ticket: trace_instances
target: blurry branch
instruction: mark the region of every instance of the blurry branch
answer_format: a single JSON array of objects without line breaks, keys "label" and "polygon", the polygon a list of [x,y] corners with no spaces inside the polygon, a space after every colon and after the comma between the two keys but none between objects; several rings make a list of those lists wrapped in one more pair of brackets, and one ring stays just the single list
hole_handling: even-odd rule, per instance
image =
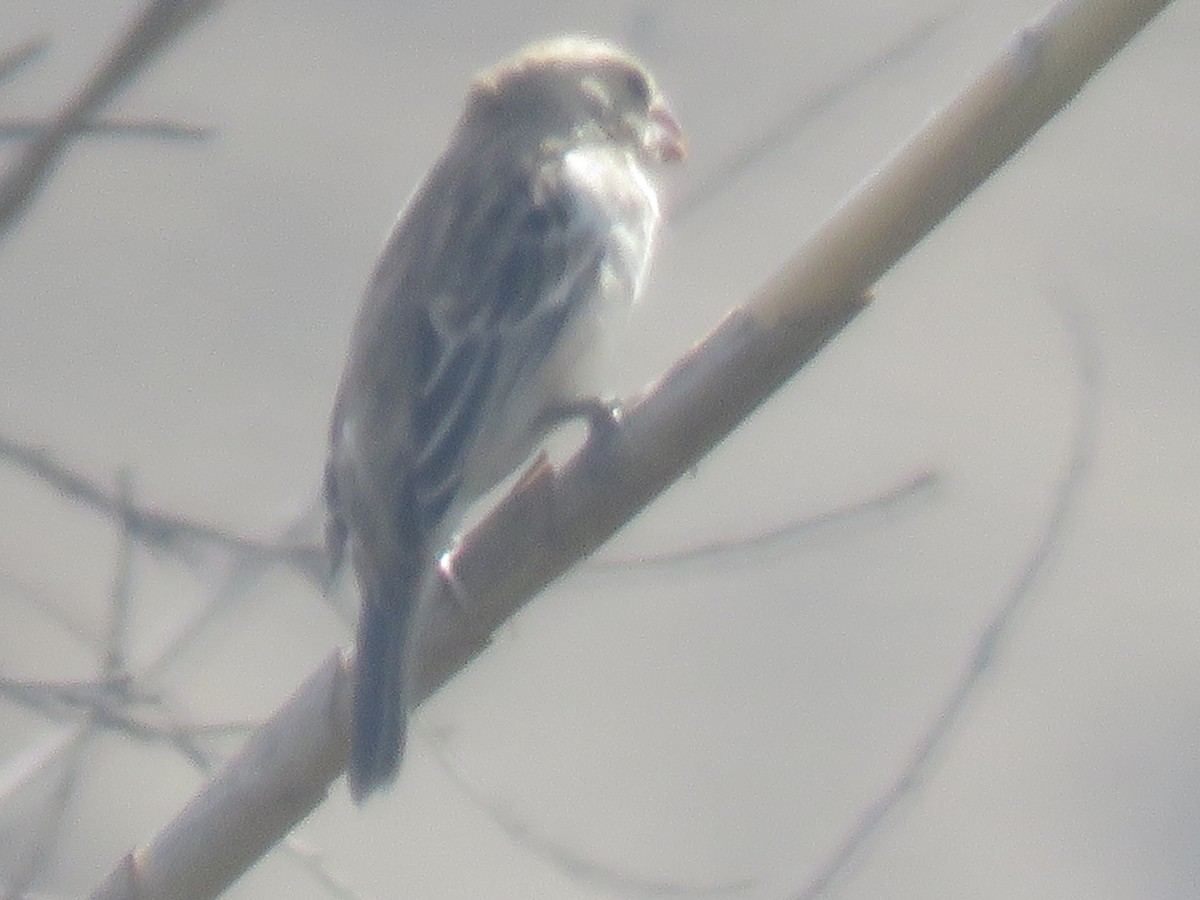
[{"label": "blurry branch", "polygon": [[[749,890],[757,885],[751,878],[742,877],[706,884],[651,879],[583,855],[515,813],[506,803],[496,802],[475,786],[455,767],[446,750],[447,738],[444,733],[436,736],[433,746],[434,757],[447,777],[471,803],[517,846],[556,867],[566,876],[609,891],[649,897],[697,897],[719,895],[726,896]],[[745,537],[693,545],[677,552],[632,558],[594,557],[576,568],[577,573],[612,570],[625,572],[687,564],[699,560],[711,561],[779,547],[781,543],[795,540],[817,528],[844,523],[873,512],[886,512],[905,500],[934,491],[942,479],[936,472],[925,470],[866,500],[836,508]]]},{"label": "blurry branch", "polygon": [[[184,123],[152,119],[98,119],[84,122],[76,130],[76,134],[82,136],[105,136],[170,140],[203,140],[212,135],[214,129]],[[0,120],[0,141],[28,140],[37,136],[47,126],[43,120],[32,118],[9,118]]]},{"label": "blurry branch", "polygon": [[293,836],[288,838],[284,846],[285,851],[291,860],[308,874],[322,889],[325,895],[340,900],[361,900],[362,895],[353,890],[347,881],[336,875],[328,868],[323,854],[307,843]]},{"label": "blurry branch", "polygon": [[158,723],[131,711],[135,705],[143,704],[147,706],[157,701],[154,697],[137,694],[131,678],[124,675],[120,677],[102,677],[96,680],[59,682],[40,680],[27,680],[0,676],[0,695],[17,704],[39,712],[49,720],[78,721],[82,712],[111,729],[132,736],[158,736],[164,730]]},{"label": "blurry branch", "polygon": [[741,555],[791,539],[810,530],[876,511],[883,511],[919,494],[935,490],[940,484],[941,476],[933,471],[926,470],[914,475],[896,486],[856,503],[824,511],[814,516],[788,522],[781,526],[739,538],[728,538],[689,546],[674,552],[628,558],[613,557],[593,558],[585,564],[588,571],[641,569],[667,567],[703,559],[707,560],[733,555]]},{"label": "blurry branch", "polygon": [[0,54],[0,82],[12,77],[23,68],[45,52],[49,45],[49,40],[45,37],[40,37],[19,45],[10,50]]},{"label": "blurry branch", "polygon": [[[847,200],[771,281],[729,315],[637,402],[629,406],[621,429],[591,441],[560,471],[542,460],[459,546],[452,565],[463,590],[444,589],[421,646],[419,698],[427,697],[485,647],[492,631],[540,589],[594,549],[682,474],[805,364],[864,307],[868,288],[1080,90],[1089,77],[1166,4],[1166,0],[1096,0],[1062,4],[1018,35],[1004,54]],[[343,768],[348,747],[350,694],[347,661],[335,652],[249,740],[240,752],[150,843],[129,852],[91,896],[95,898],[214,897],[314,809]],[[458,600],[464,593],[476,605],[465,611]]]},{"label": "blurry branch", "polygon": [[[24,896],[28,887],[44,874],[44,868],[67,820],[67,808],[77,793],[76,788],[92,738],[105,728],[104,708],[118,697],[124,698],[125,645],[129,609],[132,597],[132,542],[126,522],[122,520],[115,568],[109,596],[112,613],[96,685],[60,685],[58,691],[47,685],[24,685],[31,701],[40,702],[60,693],[59,701],[74,705],[91,688],[91,708],[75,732],[73,740],[61,746],[56,754],[60,769],[48,802],[38,806],[37,818],[21,837],[24,842],[24,857],[6,891],[13,896]],[[120,473],[118,500],[123,509],[129,505],[133,482],[126,473]],[[20,697],[22,684],[5,680],[2,686],[4,693]],[[39,768],[49,770],[51,759],[47,758]]]},{"label": "blurry branch", "polygon": [[[221,580],[221,587],[199,613],[186,622],[138,677],[145,681],[154,678],[228,611],[235,608],[247,589],[274,566],[287,566],[323,589],[329,573],[324,546],[311,540],[313,517],[308,513],[286,527],[278,537],[261,539],[241,535],[178,515],[141,507],[54,459],[47,450],[0,435],[0,462],[7,462],[69,499],[120,525],[122,533],[154,550],[170,553],[195,567],[212,568],[212,559],[202,551],[213,548],[227,552],[231,561]],[[37,590],[0,570],[0,587],[8,587],[17,597],[34,606],[73,635],[91,644],[96,639],[65,609]]]},{"label": "blurry branch", "polygon": [[[191,618],[179,632],[162,648],[155,661],[144,670],[147,677],[158,674],[191,645],[208,626],[236,607],[259,579],[275,565],[289,566],[323,591],[328,585],[328,568],[327,557],[323,544],[306,542],[305,537],[312,529],[312,515],[305,514],[284,529],[277,539],[262,541],[217,533],[222,536],[220,543],[235,554],[219,580],[219,586],[211,592],[210,598],[198,615]],[[189,521],[180,519],[181,528],[191,528]],[[331,599],[326,590],[326,601]]]},{"label": "blurry branch", "polygon": [[[17,792],[40,778],[52,778],[58,769],[65,773],[56,781],[51,802],[37,807],[45,823],[42,832],[32,835],[27,827],[20,835],[27,848],[18,877],[0,885],[0,897],[25,896],[11,887],[16,884],[28,884],[49,856],[49,827],[61,818],[60,812],[73,791],[81,754],[92,738],[102,733],[117,733],[144,744],[169,744],[200,772],[209,773],[221,760],[217,754],[203,747],[197,739],[243,734],[258,723],[246,721],[182,724],[158,698],[133,694],[132,679],[124,679],[128,686],[120,686],[111,681],[63,683],[24,681],[0,677],[0,695],[54,719],[76,723],[72,730],[18,759],[8,760],[0,771],[0,807],[10,803]],[[323,887],[330,896],[351,900],[359,897],[329,870],[321,855],[292,837],[283,844],[283,852]],[[158,708],[149,712],[134,712],[130,707],[137,704],[155,704]]]},{"label": "blurry branch", "polygon": [[[69,729],[61,729],[37,746],[11,757],[7,757],[0,761],[0,806],[7,808],[17,794],[31,782],[52,777],[52,768],[68,755],[84,730],[83,726],[77,725]],[[9,895],[0,892],[0,897],[7,899]],[[8,838],[7,834],[0,832],[0,838]]]},{"label": "blurry branch", "polygon": [[[25,896],[25,889],[41,875],[60,832],[82,768],[83,754],[95,736],[115,733],[140,743],[169,745],[201,773],[210,773],[221,758],[202,744],[202,739],[247,733],[256,723],[249,721],[188,723],[172,711],[165,699],[141,686],[146,679],[129,670],[127,648],[133,581],[134,531],[144,514],[133,505],[131,476],[123,471],[119,476],[117,493],[102,505],[104,514],[120,523],[115,571],[109,593],[109,619],[97,678],[91,681],[57,682],[21,680],[0,675],[0,696],[52,719],[74,724],[71,733],[8,765],[0,774],[0,807],[41,776],[56,778],[48,803],[39,804],[36,828],[21,833],[24,848],[15,875],[0,887],[0,896]],[[353,900],[358,897],[328,869],[321,855],[290,838],[282,849],[332,896]],[[109,496],[80,477],[61,468],[39,453],[19,446],[18,456],[35,462],[37,470],[95,500]],[[80,625],[71,631],[86,642],[93,642],[90,633]],[[203,626],[203,617],[184,631],[186,636]],[[256,567],[253,561],[236,563],[235,570]],[[146,670],[151,673],[162,661],[162,657]],[[177,644],[171,644],[162,656],[169,656]]]},{"label": "blurry branch", "polygon": [[[0,435],[0,462],[6,462],[120,527],[122,549],[110,604],[110,628],[101,650],[108,663],[105,676],[97,681],[60,685],[45,682],[29,683],[0,677],[0,695],[42,712],[46,717],[76,720],[83,709],[96,716],[107,728],[137,739],[171,743],[195,763],[199,756],[190,736],[201,733],[250,727],[248,723],[210,729],[202,725],[181,726],[162,713],[163,701],[139,686],[151,682],[211,625],[236,606],[246,589],[274,565],[289,566],[319,586],[325,583],[327,564],[323,547],[304,539],[313,528],[307,515],[285,529],[278,539],[258,539],[242,536],[179,516],[137,506],[128,495],[127,475],[114,492],[55,460],[47,451]],[[130,557],[134,540],[197,565],[211,564],[200,551],[207,547],[227,551],[231,559],[220,588],[198,614],[188,619],[157,656],[138,673],[129,672],[124,655]],[[19,580],[0,571],[0,587],[7,587],[16,597],[33,606],[86,645],[95,645],[97,639],[67,609]]]},{"label": "blurry branch", "polygon": [[0,239],[6,237],[11,227],[19,218],[75,136],[89,124],[98,110],[190,24],[215,6],[217,0],[154,0],[146,5],[123,37],[88,83],[42,128],[17,157],[0,182]]},{"label": "blurry branch", "polygon": [[681,222],[700,208],[718,192],[730,186],[736,179],[762,160],[790,142],[820,113],[833,107],[856,88],[902,60],[913,57],[929,40],[951,14],[943,10],[940,14],[917,23],[910,31],[872,57],[867,57],[816,94],[807,94],[765,133],[755,134],[752,140],[728,156],[673,203],[669,211],[669,218],[672,223]]},{"label": "blurry branch", "polygon": [[115,571],[108,604],[110,616],[104,647],[101,677],[107,679],[118,678],[126,672],[126,649],[130,611],[132,603],[133,551],[132,518],[132,480],[127,471],[122,471],[118,477],[117,500],[121,524]]},{"label": "blurry branch", "polygon": [[739,878],[705,884],[665,880],[653,880],[636,874],[618,870],[608,865],[583,856],[569,848],[561,841],[539,830],[517,816],[508,805],[491,799],[464,778],[453,766],[444,752],[444,739],[434,744],[434,756],[446,777],[517,846],[521,847],[555,866],[567,876],[603,890],[629,896],[658,897],[684,897],[729,896],[744,892],[756,886],[750,878]]},{"label": "blurry branch", "polygon": [[42,588],[33,585],[5,570],[0,570],[0,591],[7,600],[20,602],[28,608],[35,610],[83,646],[92,646],[96,644],[95,636],[72,606],[53,596]]},{"label": "blurry branch", "polygon": [[93,732],[89,725],[77,731],[64,746],[58,760],[62,769],[57,773],[48,802],[40,804],[33,819],[25,823],[22,852],[10,878],[0,886],[4,897],[18,898],[27,896],[28,889],[42,873],[46,862],[52,855],[68,817],[67,810],[74,796]]},{"label": "blurry branch", "polygon": [[[243,589],[274,565],[289,565],[315,582],[323,582],[326,567],[324,549],[301,539],[310,528],[306,517],[285,530],[279,540],[261,540],[241,536],[182,517],[136,506],[129,493],[129,475],[121,474],[114,492],[55,460],[47,451],[0,435],[0,459],[120,527],[120,543],[116,574],[110,596],[110,623],[101,647],[105,673],[95,681],[66,683],[28,682],[0,676],[0,695],[52,718],[77,721],[84,710],[108,729],[142,741],[170,743],[198,765],[202,755],[191,739],[196,735],[249,730],[251,723],[181,725],[164,712],[163,699],[140,686],[150,682],[212,624],[237,603]],[[195,561],[200,544],[232,552],[233,560],[220,590],[198,615],[192,617],[139,674],[128,670],[126,655],[131,558],[135,539],[153,549],[172,553],[185,560]],[[97,644],[95,637],[67,610],[33,588],[0,571],[0,586],[7,587],[85,644]]]},{"label": "blurry branch", "polygon": [[[129,534],[149,547],[173,553],[186,560],[194,543],[205,543],[235,552],[239,558],[235,581],[252,582],[272,564],[290,565],[319,586],[324,586],[326,564],[321,546],[303,538],[312,528],[307,514],[283,532],[279,538],[258,539],[211,526],[184,516],[131,505],[122,506],[120,497],[54,459],[47,450],[0,435],[0,461],[6,461],[60,493],[109,519],[126,521]],[[867,499],[751,535],[690,546],[675,552],[631,558],[608,557],[592,559],[586,564],[591,571],[668,566],[718,555],[741,554],[832,522],[892,507],[905,499],[937,488],[941,475],[927,469],[882,492]],[[225,596],[241,584],[232,584],[218,594]],[[32,594],[34,589],[18,584],[24,592]],[[0,572],[0,585],[7,578]]]},{"label": "blurry branch", "polygon": [[291,564],[314,580],[319,580],[325,569],[324,551],[320,547],[299,541],[258,540],[194,521],[182,516],[138,507],[122,500],[119,492],[112,492],[54,459],[46,450],[0,435],[0,458],[40,480],[67,498],[75,501],[114,522],[123,522],[131,535],[150,547],[164,549],[186,558],[196,543],[204,543],[234,551],[246,562]]},{"label": "blurry branch", "polygon": [[830,895],[838,879],[860,863],[873,838],[896,816],[902,804],[921,787],[946,740],[961,719],[994,660],[1001,643],[1018,612],[1027,603],[1037,581],[1050,562],[1081,495],[1084,482],[1095,449],[1099,412],[1099,358],[1091,335],[1080,314],[1059,297],[1052,304],[1062,316],[1066,332],[1072,340],[1080,386],[1077,413],[1066,464],[1053,493],[1053,503],[1041,533],[1037,535],[1026,562],[981,631],[958,679],[890,785],[860,811],[855,823],[822,862],[813,876],[794,900],[819,900]]}]

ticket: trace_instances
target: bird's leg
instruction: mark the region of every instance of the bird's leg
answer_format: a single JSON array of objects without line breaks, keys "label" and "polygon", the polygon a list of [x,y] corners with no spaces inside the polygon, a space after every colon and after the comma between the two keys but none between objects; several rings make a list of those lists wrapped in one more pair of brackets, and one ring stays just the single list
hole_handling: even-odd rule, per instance
[{"label": "bird's leg", "polygon": [[442,581],[446,584],[451,598],[459,612],[465,617],[471,617],[472,605],[469,595],[465,587],[459,579],[454,569],[454,555],[460,543],[460,536],[454,535],[450,547],[438,557],[437,568]]},{"label": "bird's leg", "polygon": [[620,427],[623,413],[621,402],[617,398],[593,396],[557,403],[544,410],[539,417],[538,425],[545,430],[549,430],[567,421],[583,418],[587,420],[589,428],[589,438],[600,440],[613,436]]},{"label": "bird's leg", "polygon": [[461,535],[456,534],[452,539],[450,547],[438,557],[437,566],[438,575],[445,586],[449,601],[465,623],[469,633],[482,635],[487,641],[491,641],[491,630],[485,626],[478,614],[478,609],[465,585],[459,578],[454,568],[454,557],[461,541]]}]

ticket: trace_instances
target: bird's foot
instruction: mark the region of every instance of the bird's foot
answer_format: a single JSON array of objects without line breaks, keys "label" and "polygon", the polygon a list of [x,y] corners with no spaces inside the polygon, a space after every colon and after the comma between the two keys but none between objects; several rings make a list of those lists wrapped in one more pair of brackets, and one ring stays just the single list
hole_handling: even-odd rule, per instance
[{"label": "bird's foot", "polygon": [[482,634],[487,633],[487,639],[490,640],[490,630],[485,626],[478,613],[478,609],[465,585],[459,578],[454,568],[454,553],[457,548],[457,539],[455,546],[440,556],[437,563],[438,574],[446,589],[451,604],[461,618],[466,623],[469,632]]},{"label": "bird's foot", "polygon": [[439,557],[437,565],[440,577],[447,587],[451,599],[460,613],[465,617],[470,617],[473,606],[468,592],[454,570],[454,548],[452,548]]},{"label": "bird's foot", "polygon": [[558,403],[542,413],[540,425],[550,429],[564,422],[579,419],[586,419],[589,427],[589,439],[602,440],[613,436],[620,428],[623,412],[621,404],[617,398],[593,396]]}]

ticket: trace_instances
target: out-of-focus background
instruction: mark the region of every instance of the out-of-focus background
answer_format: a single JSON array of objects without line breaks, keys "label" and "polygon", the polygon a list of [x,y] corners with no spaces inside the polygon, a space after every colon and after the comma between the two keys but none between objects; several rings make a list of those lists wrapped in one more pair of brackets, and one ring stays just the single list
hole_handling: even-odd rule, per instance
[{"label": "out-of-focus background", "polygon": [[[399,784],[359,811],[339,782],[326,805],[231,890],[230,897],[503,897],[1194,898],[1200,888],[1200,376],[1199,6],[1181,1],[1160,17],[1023,151],[877,286],[877,301],[818,360],[585,567],[556,585],[498,634],[493,647],[418,713]],[[663,177],[668,219],[650,287],[609,376],[614,391],[635,392],[773,271],[832,208],[1044,6],[1038,0],[866,3],[581,2],[429,5],[367,0],[351,4],[228,2],[190,29],[107,105],[0,243],[0,509],[0,885],[57,897],[85,892],[131,847],[165,823],[247,731],[349,635],[352,601],[329,604],[295,566],[256,567],[226,541],[193,539],[183,553],[123,544],[120,527],[31,475],[30,447],[110,492],[124,478],[129,502],[270,542],[312,506],[323,461],[327,415],[360,291],[395,213],[444,142],[471,74],[537,37],[582,30],[622,42],[655,70],[691,140],[687,166]],[[11,2],[0,5],[0,54],[42,37],[47,47],[0,81],[0,165],[12,165],[32,125],[64,107],[138,12],[131,0]]]}]

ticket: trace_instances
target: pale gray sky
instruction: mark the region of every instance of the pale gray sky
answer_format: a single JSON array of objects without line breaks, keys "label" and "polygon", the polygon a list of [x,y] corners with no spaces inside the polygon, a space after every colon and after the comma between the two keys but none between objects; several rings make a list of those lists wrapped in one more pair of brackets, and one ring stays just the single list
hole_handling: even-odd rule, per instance
[{"label": "pale gray sky", "polygon": [[[1200,880],[1200,614],[1200,455],[1200,207],[1196,4],[1176,3],[1087,87],[1082,96],[877,287],[877,302],[806,371],[602,553],[606,558],[654,555],[754,534],[867,501],[927,472],[935,480],[896,502],[828,520],[763,546],[660,566],[584,570],[555,586],[498,635],[495,646],[418,714],[403,773],[393,791],[358,811],[341,786],[298,834],[361,896],[620,898],[671,887],[686,895],[773,898],[801,895],[900,771],[952,692],[988,622],[1020,586],[1048,534],[1051,548],[985,676],[920,786],[825,895],[849,898],[1194,898]],[[654,68],[690,137],[691,159],[664,183],[670,221],[623,359],[612,363],[614,390],[636,391],[773,271],[838,202],[1044,5],[1035,0],[965,3],[541,3],[416,5],[374,0],[352,4],[225,3],[105,108],[107,116],[174,120],[214,129],[206,142],[81,138],[0,250],[0,436],[39,445],[106,485],[127,467],[140,502],[247,534],[270,537],[309,505],[319,480],[330,403],[358,296],[392,218],[447,136],[470,74],[533,38],[572,29],[622,41]],[[0,677],[93,678],[108,619],[118,543],[111,527],[1,464]],[[277,570],[240,595],[196,641],[155,668],[151,684],[184,722],[263,717],[349,632],[300,576]],[[88,741],[67,820],[34,885],[46,894],[80,894],[190,797],[202,778],[175,750],[109,738]],[[0,51],[43,34],[50,49],[0,87],[0,120],[51,114],[78,86],[138,7],[134,2],[53,0],[0,7]],[[222,585],[229,559],[211,549],[196,567],[140,551],[134,557],[129,665],[145,668]],[[21,779],[68,726],[0,698],[0,879],[12,878],[45,786]],[[327,896],[295,858],[276,852],[229,892],[231,897]]]}]

